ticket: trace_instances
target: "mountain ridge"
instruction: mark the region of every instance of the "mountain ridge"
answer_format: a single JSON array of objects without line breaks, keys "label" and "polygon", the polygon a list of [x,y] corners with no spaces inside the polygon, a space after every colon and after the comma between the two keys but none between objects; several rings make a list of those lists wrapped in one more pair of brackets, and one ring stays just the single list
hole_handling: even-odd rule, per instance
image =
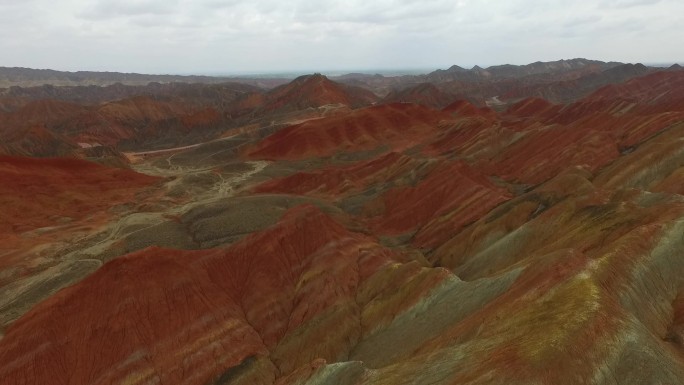
[{"label": "mountain ridge", "polygon": [[[140,142],[126,154],[130,171],[77,159],[0,157],[0,340],[0,378],[11,383],[134,384],[165,383],[253,385],[374,385],[415,384],[454,385],[679,383],[684,376],[684,156],[684,71],[626,64],[600,71],[591,63],[590,72],[563,65],[558,76],[515,71],[517,79],[453,80],[438,84],[403,84],[407,101],[369,99],[317,73],[272,90],[248,92],[218,108],[214,87],[194,103],[143,95],[91,105],[51,100],[3,102],[9,111],[0,114],[42,138],[41,124],[76,139],[97,135]],[[153,133],[178,142],[196,130],[207,135],[205,140],[182,146],[151,151]],[[245,115],[217,115],[208,109],[230,113],[238,103],[247,103]],[[202,130],[218,116],[231,119],[231,124]],[[118,151],[128,143],[120,141],[110,145]],[[186,97],[193,100],[199,91],[193,88]]]}]

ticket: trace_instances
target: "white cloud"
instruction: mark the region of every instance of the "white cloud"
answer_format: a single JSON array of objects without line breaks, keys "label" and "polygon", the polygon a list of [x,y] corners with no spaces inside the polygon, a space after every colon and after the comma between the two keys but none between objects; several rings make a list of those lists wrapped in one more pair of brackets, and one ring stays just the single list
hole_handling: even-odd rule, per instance
[{"label": "white cloud", "polygon": [[656,4],[661,2],[663,0],[604,0],[599,2],[599,6],[602,8],[618,8],[622,9],[627,8],[642,6],[647,6]]},{"label": "white cloud", "polygon": [[144,15],[170,15],[177,11],[178,1],[164,0],[126,0],[122,1],[102,0],[91,2],[80,15],[86,18],[99,19],[106,19],[116,17],[126,17]]},{"label": "white cloud", "polygon": [[601,0],[595,3],[557,0],[426,0],[421,2],[402,0],[291,1],[261,0],[60,0],[59,5],[47,0],[0,0],[0,51],[9,53],[0,57],[0,64],[75,70],[82,69],[152,72],[260,72],[264,71],[418,67],[443,68],[455,64],[466,66],[529,62],[574,57],[649,62],[684,60],[684,52],[678,48],[684,36],[678,20],[684,12],[684,2],[677,0]]}]

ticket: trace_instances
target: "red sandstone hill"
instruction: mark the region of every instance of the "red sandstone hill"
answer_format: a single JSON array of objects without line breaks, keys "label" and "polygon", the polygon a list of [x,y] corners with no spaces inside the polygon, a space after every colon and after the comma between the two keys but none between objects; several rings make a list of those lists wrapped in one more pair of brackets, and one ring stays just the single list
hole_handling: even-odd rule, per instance
[{"label": "red sandstone hill", "polygon": [[[318,357],[333,359],[348,355],[352,345],[365,330],[360,324],[362,303],[370,300],[371,292],[362,294],[362,287],[392,260],[392,253],[367,236],[350,232],[316,209],[304,206],[289,212],[278,225],[246,239],[228,250],[180,251],[152,248],[114,260],[77,285],[62,291],[35,309],[9,328],[0,343],[0,377],[11,383],[54,383],[69,382],[83,384],[125,383],[129,379],[203,385],[230,373],[230,369],[246,362],[260,368],[251,381],[261,383],[290,372]],[[345,332],[336,337],[332,330]],[[347,331],[356,336],[348,340]],[[375,317],[364,317],[368,322]]]},{"label": "red sandstone hill", "polygon": [[268,112],[284,109],[291,109],[300,110],[312,107],[318,107],[329,104],[343,104],[352,108],[356,108],[370,104],[377,100],[375,96],[372,92],[356,87],[348,86],[334,82],[320,74],[315,74],[300,77],[288,84],[276,88],[267,93],[267,103],[261,108]]},{"label": "red sandstone hill", "polygon": [[496,112],[488,107],[478,107],[467,101],[463,100],[458,100],[443,108],[443,111],[459,116],[475,116],[496,117]]},{"label": "red sandstone hill", "polygon": [[[163,143],[167,147],[188,142],[205,140],[216,136],[226,129],[230,121],[229,113],[238,116],[247,112],[258,118],[282,113],[304,111],[310,108],[344,105],[353,109],[374,103],[378,98],[370,91],[333,82],[320,74],[299,77],[290,83],[274,89],[267,93],[248,91],[242,92],[243,97],[239,102],[235,101],[237,91],[217,85],[205,85],[206,92],[197,91],[198,85],[178,85],[158,91],[159,96],[136,96],[97,105],[80,104],[52,99],[30,101],[21,107],[0,114],[0,131],[12,141],[3,145],[3,153],[19,155],[50,156],[71,155],[77,144],[117,146],[123,143],[130,147],[145,144]],[[42,131],[41,138],[52,137],[53,146],[46,145],[47,139],[40,140],[33,134],[39,127]],[[90,88],[82,88],[85,93]]]},{"label": "red sandstone hill", "polygon": [[573,59],[550,62],[538,62],[525,65],[509,65],[493,66],[486,69],[476,66],[471,69],[465,69],[455,65],[445,70],[438,70],[426,75],[408,76],[356,76],[352,74],[338,78],[343,81],[372,90],[379,95],[386,95],[391,92],[395,93],[422,83],[431,83],[443,93],[481,105],[494,97],[506,103],[514,103],[524,98],[533,97],[542,98],[558,104],[570,103],[585,97],[599,88],[609,84],[619,83],[658,70],[641,64],[626,64],[614,62],[604,62],[582,59]]},{"label": "red sandstone hill", "polygon": [[[213,142],[142,164],[150,170],[173,173],[174,177],[158,185],[161,194],[181,189],[192,203],[160,202],[156,217],[137,212],[112,226],[111,237],[124,232],[125,225],[143,237],[196,238],[234,226],[246,237],[218,243],[219,249],[181,250],[152,247],[130,254],[106,254],[86,278],[54,293],[45,293],[41,279],[32,288],[49,298],[20,313],[0,337],[0,378],[12,384],[166,384],[353,385],[418,384],[453,385],[679,383],[684,376],[684,155],[684,82],[680,71],[651,74],[606,87],[571,104],[555,104],[539,98],[524,98],[498,112],[460,100],[440,110],[407,102],[344,110],[333,116],[288,126],[237,149],[227,142]],[[7,187],[11,225],[33,218],[25,229],[54,224],[41,218],[80,208],[73,216],[84,221],[105,202],[134,204],[150,179],[77,161],[6,159],[0,179],[20,183]],[[111,120],[128,124],[167,114],[162,106],[134,101],[114,107]],[[14,309],[5,298],[24,302],[32,293],[21,285],[0,288],[0,316]],[[96,237],[68,246],[76,254],[104,241]],[[27,263],[0,252],[0,259],[9,269]],[[23,188],[22,175],[38,175],[50,189],[34,181]],[[15,243],[23,228],[8,227]],[[37,208],[20,206],[33,199]]]},{"label": "red sandstone hill", "polygon": [[275,88],[264,94],[251,94],[239,102],[235,108],[235,114],[242,115],[249,113],[253,116],[276,114],[298,111],[330,105],[342,105],[352,108],[357,108],[370,105],[378,100],[377,96],[366,89],[335,82],[320,74],[302,76],[287,84]]},{"label": "red sandstone hill", "polygon": [[[266,138],[248,153],[251,158],[294,159],[331,156],[338,152],[374,148],[382,143],[395,151],[422,149],[423,153],[438,157],[432,164],[415,157],[385,156],[351,165],[327,167],[318,171],[296,173],[281,179],[275,179],[257,187],[256,191],[311,195],[335,198],[383,184],[384,177],[394,184],[411,183],[414,187],[392,189],[380,198],[365,203],[365,209],[375,233],[420,231],[415,240],[419,245],[429,243],[428,239],[438,239],[445,230],[442,226],[427,230],[426,223],[432,220],[445,226],[447,215],[450,209],[460,213],[454,219],[465,222],[447,225],[453,230],[480,216],[481,212],[466,215],[466,208],[449,208],[459,200],[445,198],[443,202],[430,194],[446,189],[451,192],[466,188],[468,180],[478,180],[471,175],[488,175],[524,185],[537,185],[571,167],[581,167],[593,173],[612,163],[624,152],[658,132],[666,130],[684,118],[682,107],[677,105],[679,90],[684,88],[678,81],[678,74],[650,75],[622,85],[600,91],[588,98],[568,106],[555,105],[540,99],[525,99],[499,115],[490,110],[479,109],[461,100],[444,110],[448,115],[440,115],[412,104],[402,104],[361,109],[345,116],[318,120],[286,128]],[[505,200],[506,193],[481,180],[479,184],[495,192],[490,204],[482,197],[471,207],[488,210]],[[462,158],[475,167],[468,178],[461,180],[458,171],[443,160],[444,156]],[[645,82],[652,84],[650,93],[643,96],[649,100],[660,94],[662,104],[630,106],[625,100],[633,102]],[[444,173],[435,172],[435,181],[428,183],[434,163],[443,165]],[[403,117],[384,125],[377,120],[381,116]],[[411,178],[423,178],[428,187],[423,190]],[[410,204],[413,188],[418,188],[414,207]],[[414,176],[405,181],[408,167],[414,167]],[[421,218],[421,210],[426,210],[425,218]],[[405,219],[399,218],[404,209]]]},{"label": "red sandstone hill", "polygon": [[127,169],[109,167],[78,159],[68,158],[44,158],[40,159],[24,157],[0,156],[0,205],[2,212],[0,219],[0,269],[3,273],[0,282],[0,288],[9,281],[36,274],[53,265],[40,253],[31,252],[35,248],[41,250],[52,244],[68,241],[72,234],[102,227],[116,215],[117,206],[139,204],[142,197],[151,193],[159,178],[136,173]]},{"label": "red sandstone hill", "polygon": [[[253,117],[261,118],[283,113],[303,111],[312,108],[343,105],[351,108],[355,108],[372,104],[378,99],[372,92],[359,88],[336,83],[319,74],[297,78],[292,82],[264,93],[245,86],[238,90],[233,86],[211,85],[158,85],[157,89],[149,84],[150,95],[140,95],[94,105],[89,102],[81,104],[54,99],[34,100],[0,114],[0,132],[8,133],[23,145],[7,146],[7,153],[35,155],[64,155],[63,151],[49,151],[31,152],[31,141],[31,137],[19,137],[30,127],[40,126],[58,136],[63,135],[72,142],[116,146],[123,142],[129,146],[162,143],[167,147],[190,142],[198,142],[220,135],[229,125],[233,116],[239,116],[248,113]],[[85,87],[71,90],[76,93],[80,91],[87,93],[91,90]],[[130,90],[122,85],[123,89],[120,93],[125,94]],[[64,98],[72,94],[62,95],[57,96]]]},{"label": "red sandstone hill", "polygon": [[522,98],[532,97],[541,98],[560,104],[574,102],[587,96],[601,87],[612,84],[616,84],[651,73],[655,70],[640,64],[624,64],[600,71],[591,71],[580,76],[568,78],[552,78],[547,81],[539,82],[524,83],[501,94],[501,98],[507,100],[516,100]]},{"label": "red sandstone hill", "polygon": [[79,147],[74,141],[47,128],[43,124],[37,123],[32,126],[27,125],[10,130],[0,130],[0,134],[2,138],[0,145],[0,154],[9,155],[44,157],[70,156],[76,153]]},{"label": "red sandstone hill", "polygon": [[427,107],[406,103],[396,103],[359,109],[345,115],[313,120],[285,128],[268,137],[247,151],[248,156],[255,158],[280,159],[298,159],[310,157],[330,156],[340,151],[356,151],[372,149],[385,144],[392,148],[401,149],[410,144],[414,143],[417,138],[428,136],[433,132],[441,119],[447,118],[448,115]]},{"label": "red sandstone hill", "polygon": [[30,101],[43,100],[49,99],[77,103],[83,105],[97,105],[143,95],[166,101],[173,100],[195,106],[210,106],[216,108],[220,108],[235,101],[241,95],[253,92],[262,92],[262,89],[248,84],[232,83],[208,84],[204,83],[160,83],[150,82],[145,85],[131,86],[118,83],[105,86],[57,86],[46,84],[35,87],[11,87],[5,91],[0,90],[1,100],[12,101],[16,102],[7,105],[7,110],[13,110]]},{"label": "red sandstone hill", "polygon": [[558,111],[560,106],[555,105],[543,99],[537,98],[526,98],[510,106],[506,111],[507,114],[522,117],[528,117],[532,116],[541,117],[547,114],[552,114]]},{"label": "red sandstone hill", "polygon": [[83,160],[62,158],[46,158],[42,159],[8,156],[0,156],[0,196],[3,214],[0,220],[0,231],[5,232],[20,229],[25,230],[54,224],[57,217],[81,218],[110,208],[117,200],[125,202],[136,190],[155,182],[158,178],[136,173],[130,170],[111,168]]},{"label": "red sandstone hill", "polygon": [[[199,108],[174,102],[159,101],[147,96],[138,96],[131,98],[95,106],[89,106],[55,100],[42,100],[30,102],[15,111],[0,114],[0,130],[6,137],[11,139],[11,143],[5,143],[4,149],[6,153],[18,155],[48,156],[69,155],[67,149],[78,144],[117,146],[122,142],[141,143],[153,143],[162,139],[170,143],[181,142],[189,137],[205,138],[220,131],[227,119],[212,107]],[[44,145],[44,137],[51,137],[54,144],[52,149]],[[43,134],[35,136],[36,129],[40,129]]]},{"label": "red sandstone hill", "polygon": [[258,193],[277,193],[294,194],[325,197],[329,199],[355,192],[359,193],[364,191],[370,186],[380,183],[385,180],[396,180],[415,169],[420,164],[416,160],[397,152],[391,152],[367,161],[359,162],[346,167],[327,167],[319,170],[297,173],[281,178],[275,178],[258,185],[253,190]]},{"label": "red sandstone hill", "polygon": [[20,109],[10,114],[3,115],[4,125],[17,124],[20,122],[24,124],[37,124],[49,122],[59,122],[72,119],[84,112],[84,108],[80,105],[76,103],[62,101],[50,99],[44,99],[29,102]]},{"label": "red sandstone hill", "polygon": [[645,76],[633,79],[624,83],[611,85],[601,88],[592,94],[588,99],[595,100],[611,100],[620,98],[628,100],[635,103],[653,105],[663,108],[671,108],[682,107],[676,103],[680,103],[684,98],[684,70],[676,70],[672,71],[661,71]]}]

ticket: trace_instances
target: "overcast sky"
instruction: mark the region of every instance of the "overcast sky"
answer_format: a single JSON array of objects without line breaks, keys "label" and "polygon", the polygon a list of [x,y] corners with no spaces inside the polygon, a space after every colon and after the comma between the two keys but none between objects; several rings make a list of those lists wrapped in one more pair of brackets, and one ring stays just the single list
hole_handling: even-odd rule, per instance
[{"label": "overcast sky", "polygon": [[65,70],[99,70],[154,73],[249,73],[370,69],[446,68],[454,64],[466,67],[510,63],[515,64],[579,57],[603,60],[652,63],[684,61],[684,0],[606,0],[584,1],[554,0],[344,0],[250,0],[0,0],[0,66],[16,66]]}]

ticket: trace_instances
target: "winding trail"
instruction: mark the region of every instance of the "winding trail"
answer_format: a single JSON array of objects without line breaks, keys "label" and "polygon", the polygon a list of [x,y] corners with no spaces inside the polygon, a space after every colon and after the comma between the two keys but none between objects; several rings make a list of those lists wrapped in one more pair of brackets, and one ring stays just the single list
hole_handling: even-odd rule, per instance
[{"label": "winding trail", "polygon": [[[240,163],[234,159],[227,162],[205,163],[198,159],[197,166],[173,164],[173,156],[200,145],[194,145],[171,149],[155,151],[158,156],[149,159],[141,158],[132,163],[132,169],[140,173],[168,178],[159,188],[166,191],[159,200],[154,201],[154,209],[142,212],[136,211],[123,212],[102,227],[96,230],[74,236],[73,238],[51,246],[49,254],[54,256],[55,264],[42,272],[13,282],[0,288],[0,338],[5,327],[30,309],[37,303],[64,287],[74,284],[94,272],[107,260],[117,256],[110,250],[116,250],[116,243],[130,236],[148,231],[171,217],[181,216],[191,210],[203,206],[210,206],[239,194],[251,178],[262,171],[270,163],[266,161],[248,161]],[[167,194],[173,189],[177,189],[188,195],[184,199],[175,199]],[[202,178],[208,182],[203,188],[194,188],[193,177]],[[240,166],[237,171],[221,171],[222,166]],[[56,227],[52,231],[75,224],[68,224]]]},{"label": "winding trail", "polygon": [[221,174],[219,175],[220,179],[219,183],[217,185],[217,196],[220,198],[226,198],[234,195],[241,184],[260,172],[270,163],[266,161],[249,161],[245,163],[253,167],[251,170],[228,178]]}]

